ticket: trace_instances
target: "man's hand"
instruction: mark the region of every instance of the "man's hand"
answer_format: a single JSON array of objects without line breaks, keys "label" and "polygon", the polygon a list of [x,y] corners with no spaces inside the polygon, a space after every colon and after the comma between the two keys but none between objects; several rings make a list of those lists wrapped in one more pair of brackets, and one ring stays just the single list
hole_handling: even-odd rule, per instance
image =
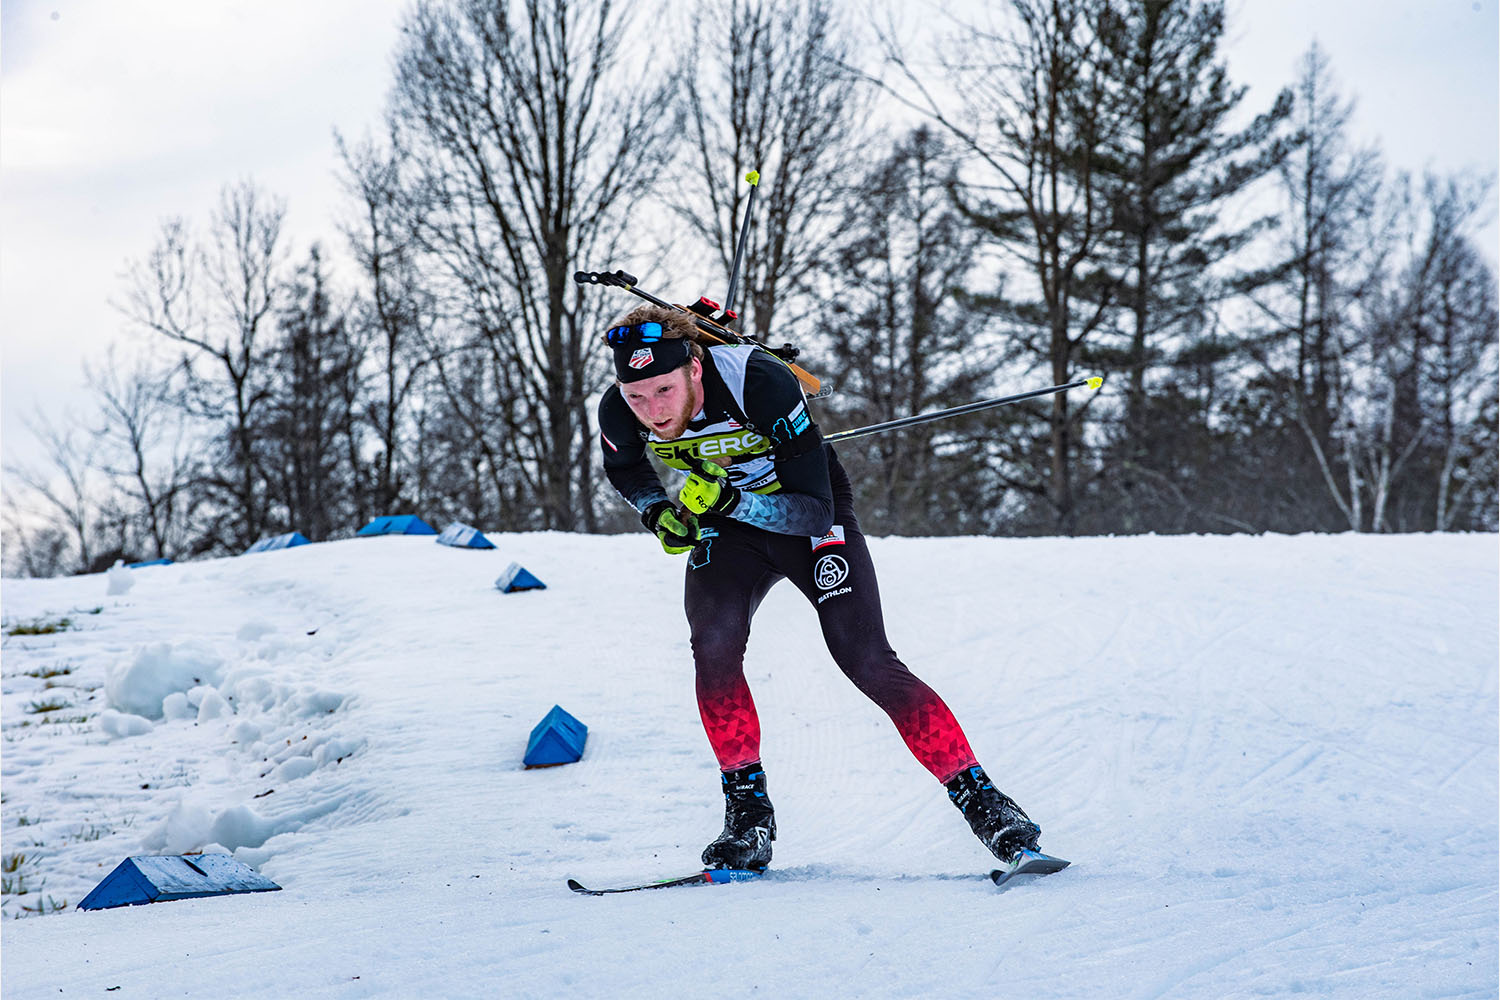
[{"label": "man's hand", "polygon": [[650,530],[657,534],[666,553],[675,555],[689,552],[697,543],[698,530],[695,516],[690,512],[677,512],[669,500],[660,500],[648,507],[642,514],[642,523]]},{"label": "man's hand", "polygon": [[706,462],[691,461],[692,471],[679,493],[679,502],[688,510],[699,514],[708,512],[727,514],[735,508],[740,498],[740,490],[729,483],[726,470],[715,464]]}]

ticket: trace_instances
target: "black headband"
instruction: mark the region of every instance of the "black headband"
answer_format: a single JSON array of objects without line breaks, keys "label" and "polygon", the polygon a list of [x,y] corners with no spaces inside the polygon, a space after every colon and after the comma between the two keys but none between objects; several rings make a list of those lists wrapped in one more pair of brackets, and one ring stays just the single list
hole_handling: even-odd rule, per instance
[{"label": "black headband", "polygon": [[629,383],[661,375],[674,370],[686,363],[691,357],[689,342],[683,338],[665,338],[646,343],[633,337],[613,346],[616,372],[620,382]]}]

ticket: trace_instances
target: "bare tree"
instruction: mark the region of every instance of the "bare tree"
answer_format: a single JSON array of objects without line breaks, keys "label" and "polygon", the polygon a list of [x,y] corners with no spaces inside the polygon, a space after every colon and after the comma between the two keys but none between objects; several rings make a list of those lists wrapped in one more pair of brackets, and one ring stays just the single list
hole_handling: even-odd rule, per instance
[{"label": "bare tree", "polygon": [[1434,220],[1433,241],[1440,246],[1430,282],[1425,289],[1427,337],[1431,347],[1424,361],[1424,375],[1430,391],[1434,441],[1439,457],[1433,470],[1436,480],[1433,527],[1441,532],[1457,527],[1465,510],[1488,509],[1488,517],[1474,516],[1468,526],[1473,530],[1494,530],[1494,498],[1497,491],[1497,457],[1500,453],[1495,414],[1500,405],[1500,317],[1494,270],[1465,232],[1466,222],[1474,217],[1476,193],[1493,189],[1489,181],[1479,184],[1461,179],[1444,184],[1429,178],[1426,189]]},{"label": "bare tree", "polygon": [[1283,188],[1289,200],[1291,224],[1284,229],[1288,236],[1283,302],[1291,307],[1268,310],[1294,352],[1291,362],[1298,409],[1314,447],[1326,448],[1337,410],[1333,383],[1341,329],[1367,281],[1379,273],[1379,266],[1369,266],[1368,223],[1375,215],[1384,171],[1377,150],[1350,146],[1346,130],[1354,105],[1341,97],[1325,54],[1315,43],[1303,57],[1295,90],[1294,120],[1303,140],[1299,150],[1281,166]]},{"label": "bare tree", "polygon": [[[972,158],[958,201],[969,219],[1020,267],[1015,292],[1034,297],[1013,307],[1017,337],[1056,384],[1071,380],[1086,345],[1098,335],[1119,305],[1123,274],[1108,262],[1118,243],[1116,183],[1108,153],[1130,123],[1115,86],[1117,56],[1099,35],[1110,0],[1011,0],[1009,25],[998,29],[964,24],[945,59],[948,84],[962,97],[962,109],[949,111],[934,95],[893,42],[887,54],[905,81],[890,88],[939,123]],[[1050,398],[1045,446],[1031,452],[1026,485],[1046,500],[1051,512],[1049,530],[1075,531],[1079,464],[1087,402],[1076,406],[1061,392]]]},{"label": "bare tree", "polygon": [[[1492,181],[1462,175],[1443,178],[1428,174],[1417,191],[1402,198],[1406,239],[1402,254],[1383,286],[1370,296],[1372,322],[1345,363],[1365,364],[1366,379],[1353,374],[1363,398],[1353,410],[1360,425],[1345,431],[1354,441],[1353,457],[1362,467],[1356,481],[1367,489],[1370,530],[1383,531],[1428,527],[1448,529],[1468,496],[1487,486],[1493,475],[1493,435],[1484,434],[1481,417],[1496,393],[1496,299],[1493,273],[1468,235],[1492,191]],[[1411,181],[1402,177],[1399,190],[1411,191]]]},{"label": "bare tree", "polygon": [[204,240],[194,239],[184,221],[177,219],[164,223],[158,242],[145,259],[132,265],[125,312],[129,319],[183,347],[182,367],[186,388],[185,401],[196,415],[220,425],[228,473],[211,479],[233,502],[238,538],[224,541],[244,545],[258,538],[265,517],[254,445],[254,421],[264,393],[265,336],[270,325],[285,259],[280,242],[285,202],[268,196],[248,180],[224,187]]},{"label": "bare tree", "polygon": [[366,292],[353,320],[364,328],[369,339],[376,391],[364,401],[364,414],[380,443],[370,504],[374,511],[359,510],[359,515],[392,512],[403,493],[406,464],[406,412],[413,392],[431,358],[427,352],[434,309],[418,270],[413,237],[403,224],[401,182],[402,166],[399,151],[381,148],[370,138],[352,146],[340,138],[339,147],[346,188],[355,200],[355,213],[342,228],[366,281]]},{"label": "bare tree", "polygon": [[[450,397],[474,428],[473,444],[488,447],[496,504],[506,492],[505,477],[524,481],[534,526],[570,529],[595,525],[589,398],[601,388],[605,369],[597,338],[606,305],[598,295],[586,299],[571,277],[583,261],[611,259],[634,202],[644,195],[665,159],[672,91],[657,62],[647,68],[648,84],[625,79],[618,65],[625,27],[622,10],[609,0],[422,0],[405,20],[388,120],[394,142],[409,172],[402,179],[408,222],[440,287],[450,322],[466,328],[464,364],[487,366],[486,398]],[[450,389],[458,383],[449,367],[438,376]]]},{"label": "bare tree", "polygon": [[37,521],[36,517],[22,509],[13,493],[7,491],[0,512],[0,521],[3,525],[4,576],[53,577],[66,573],[69,568],[70,547],[66,533],[55,524]]},{"label": "bare tree", "polygon": [[189,485],[197,472],[181,411],[172,405],[169,375],[143,364],[123,366],[112,346],[101,366],[84,365],[87,382],[100,407],[100,424],[96,431],[101,446],[100,469],[117,483],[121,494],[130,507],[127,517],[139,527],[134,533],[149,545],[154,558],[174,557],[184,547]]},{"label": "bare tree", "polygon": [[46,455],[45,464],[21,463],[7,466],[5,472],[22,487],[23,504],[13,491],[7,491],[8,518],[12,528],[25,535],[22,523],[28,516],[53,523],[50,542],[47,528],[33,529],[42,545],[55,554],[44,561],[55,564],[59,538],[66,538],[76,572],[88,572],[94,563],[94,543],[98,528],[96,515],[104,488],[96,473],[97,439],[78,419],[66,416],[60,424],[39,409],[23,422]]},{"label": "bare tree", "polygon": [[700,0],[690,12],[695,43],[689,47],[682,85],[694,155],[684,164],[670,200],[681,221],[710,249],[727,286],[749,189],[742,178],[753,169],[762,176],[746,244],[741,285],[747,294],[736,303],[746,331],[764,340],[775,336],[774,325],[783,306],[810,287],[829,250],[846,230],[851,181],[866,170],[865,86],[851,68],[859,47],[840,7],[828,0],[773,3],[768,0]]},{"label": "bare tree", "polygon": [[1292,119],[1301,140],[1298,149],[1279,166],[1281,189],[1286,200],[1279,252],[1268,271],[1273,279],[1248,296],[1262,317],[1260,335],[1252,350],[1269,383],[1283,393],[1306,450],[1285,460],[1301,466],[1301,457],[1309,459],[1306,469],[1287,470],[1309,518],[1362,531],[1368,523],[1368,493],[1361,456],[1362,416],[1354,377],[1362,337],[1378,324],[1372,308],[1377,290],[1388,281],[1397,240],[1397,213],[1384,186],[1384,171],[1377,149],[1352,147],[1346,130],[1354,105],[1340,95],[1325,53],[1315,43],[1300,59]]}]

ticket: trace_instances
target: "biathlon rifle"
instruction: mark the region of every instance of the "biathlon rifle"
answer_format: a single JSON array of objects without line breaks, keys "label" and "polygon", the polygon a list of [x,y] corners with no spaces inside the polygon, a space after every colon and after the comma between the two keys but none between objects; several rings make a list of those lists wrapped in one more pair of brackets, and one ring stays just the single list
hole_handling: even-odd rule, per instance
[{"label": "biathlon rifle", "polygon": [[656,306],[690,314],[698,331],[698,340],[707,345],[750,345],[760,347],[782,360],[796,376],[810,398],[819,398],[829,393],[820,380],[794,362],[800,351],[790,344],[771,347],[730,328],[727,323],[738,317],[733,308],[750,222],[750,215],[759,181],[758,171],[750,171],[744,178],[751,186],[741,230],[737,241],[726,301],[723,306],[707,298],[701,298],[692,306],[684,306],[668,302],[639,288],[636,277],[622,270],[607,272],[577,271],[574,276],[575,282],[622,288]]},{"label": "biathlon rifle", "polygon": [[[692,308],[670,303],[637,287],[636,277],[622,270],[610,272],[576,272],[573,279],[580,284],[595,284],[622,288],[659,307],[684,312],[692,316],[699,333],[699,341],[712,345],[733,344],[757,346],[780,358],[795,374],[809,398],[820,398],[832,392],[818,379],[794,363],[799,351],[789,344],[773,348],[729,328],[726,324],[737,317],[733,309],[759,176],[758,171],[750,171],[745,178],[751,189],[736,246],[726,301],[722,307],[708,298],[700,298]],[[835,442],[871,435],[1083,387],[1098,390],[1104,382],[1101,377],[1089,377],[1061,384],[910,416],[826,435],[825,440]]]}]

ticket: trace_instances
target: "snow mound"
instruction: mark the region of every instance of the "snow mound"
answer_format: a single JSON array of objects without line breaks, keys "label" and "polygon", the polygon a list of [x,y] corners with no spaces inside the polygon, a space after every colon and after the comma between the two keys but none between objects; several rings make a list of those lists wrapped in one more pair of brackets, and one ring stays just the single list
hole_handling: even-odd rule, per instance
[{"label": "snow mound", "polygon": [[277,631],[277,626],[262,619],[252,619],[241,626],[236,633],[236,637],[240,642],[253,643]]},{"label": "snow mound", "polygon": [[105,709],[95,720],[98,729],[108,735],[115,737],[125,737],[143,735],[154,728],[150,720],[139,715],[120,712],[112,709]]},{"label": "snow mound", "polygon": [[141,646],[128,664],[116,664],[107,671],[105,693],[109,706],[120,711],[152,719],[161,719],[165,716],[164,701],[172,694],[190,691],[205,684],[217,684],[225,669],[225,661],[207,642],[196,640],[187,640],[176,644],[164,641]]},{"label": "snow mound", "polygon": [[123,561],[118,560],[106,572],[107,596],[120,596],[128,593],[134,585],[135,581],[131,570],[124,566]]}]

